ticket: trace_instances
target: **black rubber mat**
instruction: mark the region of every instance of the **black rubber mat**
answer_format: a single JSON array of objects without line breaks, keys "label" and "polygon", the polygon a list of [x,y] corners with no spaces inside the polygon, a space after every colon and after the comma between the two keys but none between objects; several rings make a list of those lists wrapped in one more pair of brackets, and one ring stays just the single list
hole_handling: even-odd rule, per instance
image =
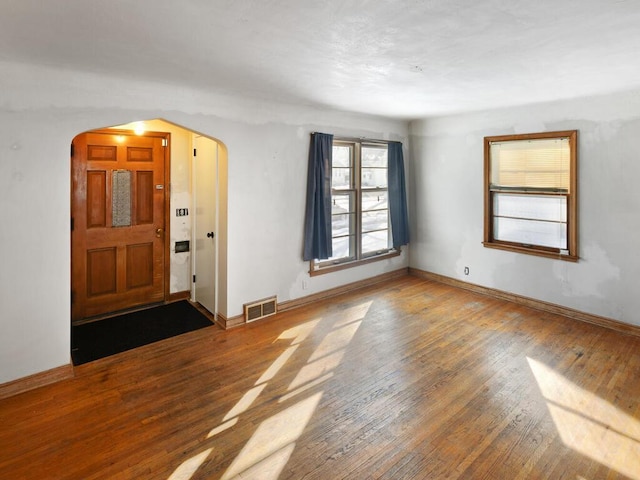
[{"label": "black rubber mat", "polygon": [[121,315],[72,327],[71,340],[73,365],[80,365],[101,358],[195,330],[214,325],[211,321],[187,301],[180,301],[160,306]]}]

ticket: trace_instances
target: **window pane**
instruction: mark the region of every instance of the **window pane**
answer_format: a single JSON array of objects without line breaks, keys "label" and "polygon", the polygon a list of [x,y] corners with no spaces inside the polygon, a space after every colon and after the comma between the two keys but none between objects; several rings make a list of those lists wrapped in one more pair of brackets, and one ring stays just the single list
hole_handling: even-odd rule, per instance
[{"label": "window pane", "polygon": [[381,209],[388,209],[388,191],[380,191],[378,192],[362,192],[362,210],[365,211]]},{"label": "window pane", "polygon": [[333,255],[328,261],[333,261],[346,258],[352,257],[352,254],[354,242],[354,237],[350,236],[345,237],[340,237],[332,239],[333,251]]},{"label": "window pane", "polygon": [[386,144],[363,144],[359,141],[337,140],[333,146],[331,179],[332,193],[332,231],[333,257],[319,262],[320,267],[329,267],[334,264],[356,261],[379,252],[388,252],[390,247],[389,203],[387,187],[388,155]]},{"label": "window pane", "polygon": [[332,233],[334,249],[333,255],[330,260],[346,257],[352,257],[355,253],[355,244],[354,240],[356,219],[355,204],[355,192],[351,191],[350,192],[338,193],[332,195]]},{"label": "window pane", "polygon": [[346,214],[341,215],[332,215],[332,236],[335,237],[348,235],[350,232],[350,227],[352,223],[354,215]]},{"label": "window pane", "polygon": [[361,182],[362,188],[386,188],[388,179],[387,172],[387,168],[366,168],[362,167],[361,170]]},{"label": "window pane", "polygon": [[351,153],[351,146],[335,146],[334,144],[332,151],[332,164],[333,168],[338,167],[346,167],[348,168],[352,166],[351,161],[352,158]]},{"label": "window pane", "polygon": [[362,188],[386,188],[387,184],[387,170],[388,162],[386,145],[384,146],[362,146],[361,151],[361,182]]},{"label": "window pane", "polygon": [[374,232],[366,233],[362,235],[362,246],[363,254],[371,253],[379,251],[386,251],[389,247],[389,239],[388,230],[383,230]]},{"label": "window pane", "polygon": [[369,232],[375,230],[380,230],[388,228],[388,210],[383,210],[379,211],[362,212],[362,232]]},{"label": "window pane", "polygon": [[567,222],[567,196],[510,194],[494,193],[494,215],[502,217],[514,217],[535,220],[544,220],[558,222]]},{"label": "window pane", "polygon": [[345,192],[345,193],[332,194],[332,214],[351,213],[355,212],[355,202],[353,202],[354,195],[353,192]]},{"label": "window pane", "polygon": [[351,188],[352,182],[351,178],[352,178],[351,174],[352,170],[349,168],[340,168],[332,167],[332,189],[346,189]]},{"label": "window pane", "polygon": [[388,164],[387,161],[387,149],[386,145],[384,146],[362,146],[361,151],[361,167],[375,167],[382,168],[386,169]]},{"label": "window pane", "polygon": [[494,237],[496,240],[520,243],[527,245],[532,245],[562,249],[567,249],[567,224],[563,223],[496,217],[494,220]]}]

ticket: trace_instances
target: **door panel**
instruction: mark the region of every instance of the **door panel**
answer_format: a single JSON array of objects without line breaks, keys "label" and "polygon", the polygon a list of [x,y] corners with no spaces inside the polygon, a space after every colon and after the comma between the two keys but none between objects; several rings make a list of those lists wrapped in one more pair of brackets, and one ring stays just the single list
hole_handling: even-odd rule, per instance
[{"label": "door panel", "polygon": [[134,213],[135,223],[139,225],[153,223],[154,215],[154,209],[153,196],[154,192],[153,171],[138,171],[136,174],[136,192],[137,190],[136,200],[134,208]]},{"label": "door panel", "polygon": [[196,276],[196,282],[192,297],[211,313],[216,314],[216,244],[217,240],[215,236],[217,208],[217,179],[218,157],[217,143],[210,139],[198,136],[193,139],[197,154],[194,159],[194,171],[193,182],[195,210],[195,233],[194,272]]},{"label": "door panel", "polygon": [[126,261],[127,282],[126,284],[128,289],[147,286],[151,286],[153,282],[153,243],[146,243],[148,244],[126,245],[127,263]]},{"label": "door panel", "polygon": [[104,249],[87,250],[87,295],[90,297],[116,292],[116,264],[117,252],[115,248],[102,248]]},{"label": "door panel", "polygon": [[169,134],[135,135],[131,132],[113,132],[101,131],[80,135],[74,139],[74,155],[72,159],[72,185],[71,212],[73,221],[72,240],[72,321],[164,300],[165,296],[165,153],[162,140]]},{"label": "door panel", "polygon": [[98,227],[103,228],[106,226],[106,171],[87,171],[87,228],[94,228]]}]

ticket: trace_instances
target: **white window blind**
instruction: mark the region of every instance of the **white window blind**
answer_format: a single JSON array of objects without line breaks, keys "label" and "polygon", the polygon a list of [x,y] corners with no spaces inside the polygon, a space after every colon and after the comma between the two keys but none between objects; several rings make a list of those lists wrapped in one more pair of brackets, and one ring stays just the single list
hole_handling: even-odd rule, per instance
[{"label": "white window blind", "polygon": [[570,193],[570,147],[568,138],[553,138],[551,139],[539,139],[497,142],[491,142],[490,147],[491,169],[490,173],[492,190],[516,190],[553,191]]}]

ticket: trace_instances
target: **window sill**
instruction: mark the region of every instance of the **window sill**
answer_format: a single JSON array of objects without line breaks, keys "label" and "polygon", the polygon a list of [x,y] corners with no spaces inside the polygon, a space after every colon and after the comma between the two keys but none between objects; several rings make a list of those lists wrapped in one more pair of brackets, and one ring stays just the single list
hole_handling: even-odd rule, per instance
[{"label": "window sill", "polygon": [[319,268],[315,268],[313,262],[310,263],[310,269],[309,274],[311,277],[351,268],[374,262],[391,258],[401,255],[401,248],[397,249],[393,249],[385,253],[369,257],[364,259],[341,263],[333,265],[329,265]]},{"label": "window sill", "polygon": [[532,255],[572,262],[576,262],[580,259],[577,255],[561,254],[555,251],[530,248],[522,246],[488,242],[483,242],[484,247]]}]

